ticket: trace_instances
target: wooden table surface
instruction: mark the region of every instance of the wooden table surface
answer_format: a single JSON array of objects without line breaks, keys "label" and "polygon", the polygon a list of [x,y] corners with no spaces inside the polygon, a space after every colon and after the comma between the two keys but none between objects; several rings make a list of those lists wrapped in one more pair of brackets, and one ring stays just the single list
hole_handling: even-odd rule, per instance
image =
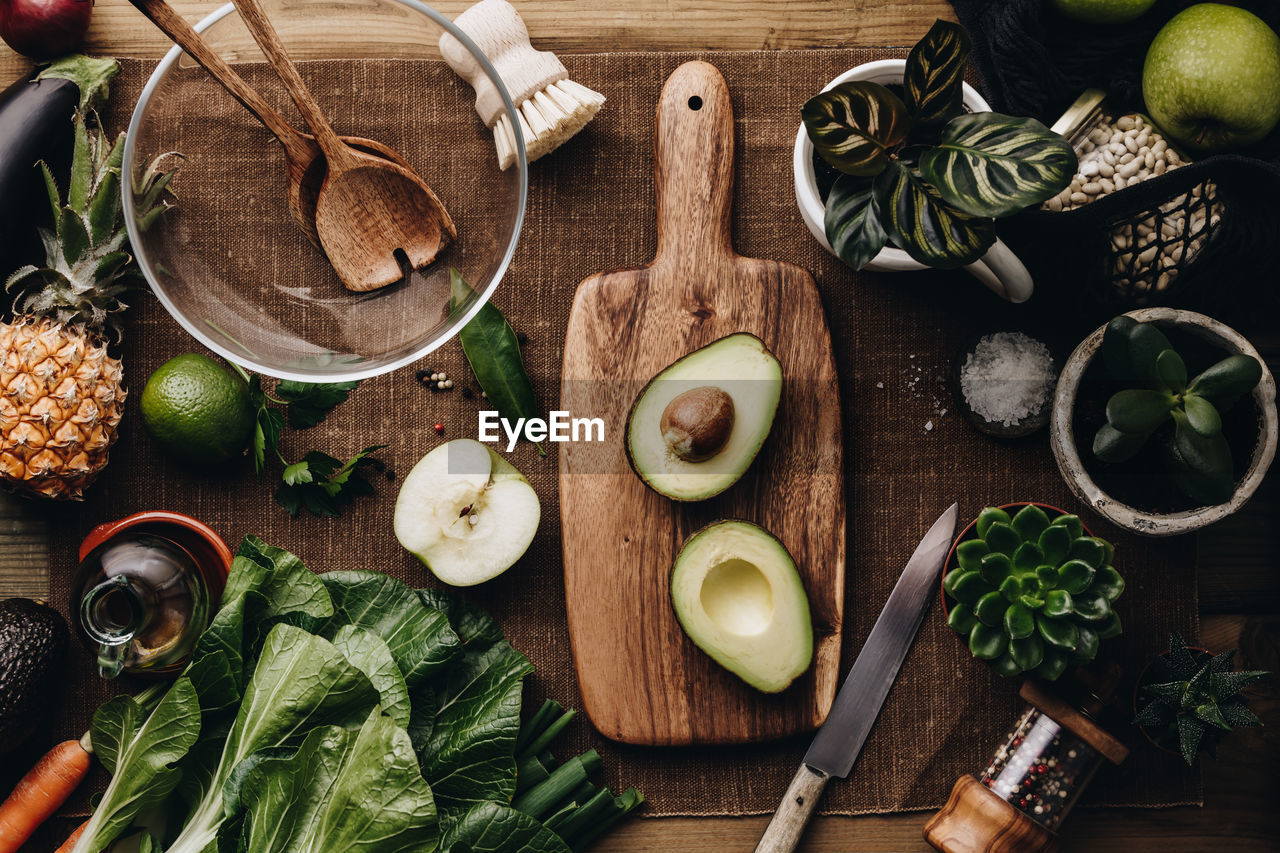
[{"label": "wooden table surface", "polygon": [[[538,47],[565,52],[590,52],[606,45],[615,50],[734,50],[914,44],[936,17],[954,17],[946,0],[891,2],[864,0],[515,0]],[[1195,853],[1211,850],[1275,850],[1280,831],[1280,701],[1273,687],[1262,689],[1253,704],[1270,728],[1239,731],[1225,741],[1217,759],[1204,762],[1205,807],[1162,809],[1081,809],[1070,818],[1063,838],[1065,851]],[[1240,646],[1246,664],[1280,671],[1280,524],[1280,475],[1273,474],[1245,510],[1199,537],[1202,643],[1214,650]],[[598,845],[598,850],[703,853],[751,850],[768,820],[763,818],[674,818],[631,821]],[[817,818],[801,849],[813,853],[847,853],[851,851],[929,851],[919,835],[926,814]],[[31,520],[20,501],[0,497],[0,595],[39,594],[46,585],[49,531]],[[86,48],[91,52],[119,56],[158,57],[171,45],[124,0],[98,0]],[[14,79],[31,65],[0,44],[0,82]],[[221,0],[170,0],[193,23],[221,5]],[[1267,356],[1273,370],[1280,373],[1280,330],[1254,341]],[[471,3],[449,0],[433,6],[452,17]]]}]

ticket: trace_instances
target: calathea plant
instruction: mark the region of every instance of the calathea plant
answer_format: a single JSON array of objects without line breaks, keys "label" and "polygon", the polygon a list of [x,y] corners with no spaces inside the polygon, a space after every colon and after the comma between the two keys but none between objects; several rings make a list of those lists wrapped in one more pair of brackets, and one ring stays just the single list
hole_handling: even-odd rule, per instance
[{"label": "calathea plant", "polygon": [[1154,661],[1142,680],[1137,703],[1139,709],[1134,723],[1142,727],[1157,744],[1171,747],[1175,742],[1186,763],[1191,764],[1202,747],[1214,755],[1218,742],[1235,727],[1260,726],[1262,722],[1249,710],[1247,698],[1239,693],[1243,688],[1269,674],[1265,671],[1233,671],[1235,650],[1214,654],[1189,650],[1180,634],[1172,633],[1169,652]]},{"label": "calathea plant", "polygon": [[1046,200],[1068,185],[1079,161],[1069,143],[1037,121],[990,112],[964,114],[961,79],[971,47],[966,32],[956,24],[939,20],[907,56],[902,98],[877,82],[845,82],[810,99],[802,109],[803,122],[819,156],[841,173],[825,202],[825,232],[833,249],[850,267],[861,268],[888,243],[903,249],[919,263],[947,270],[977,261],[996,240],[994,220]]},{"label": "calathea plant", "polygon": [[1114,549],[1109,542],[1085,534],[1081,520],[1076,515],[1060,515],[1051,520],[1040,507],[1030,503],[1011,517],[1003,508],[984,508],[974,526],[976,535],[956,546],[957,565],[944,576],[943,589],[953,601],[948,612],[948,625],[965,639],[973,656],[988,661],[998,674],[1010,677],[1029,671],[1046,680],[1056,680],[1069,665],[1088,663],[1098,652],[1100,641],[1121,634],[1122,625],[1112,606],[1124,590],[1124,580],[1112,565]]},{"label": "calathea plant", "polygon": [[1206,505],[1228,501],[1235,486],[1231,449],[1222,432],[1222,412],[1257,385],[1263,373],[1260,363],[1254,357],[1236,353],[1214,364],[1189,381],[1185,362],[1157,327],[1123,315],[1111,321],[1104,332],[1102,355],[1111,378],[1128,386],[1112,395],[1106,404],[1106,423],[1098,430],[1093,443],[1093,454],[1103,462],[1118,463],[1132,459],[1154,435],[1160,442],[1166,465],[1176,486],[1187,496]]}]

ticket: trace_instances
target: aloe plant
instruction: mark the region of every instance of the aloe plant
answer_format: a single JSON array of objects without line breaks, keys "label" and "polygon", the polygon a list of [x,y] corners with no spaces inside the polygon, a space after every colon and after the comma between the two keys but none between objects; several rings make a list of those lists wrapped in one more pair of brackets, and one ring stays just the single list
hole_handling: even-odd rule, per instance
[{"label": "aloe plant", "polygon": [[[1180,634],[1172,633],[1170,637],[1170,651],[1154,662],[1140,689],[1139,710],[1133,722],[1142,727],[1160,745],[1176,742],[1183,759],[1190,765],[1202,747],[1214,755],[1218,741],[1235,727],[1261,725],[1261,721],[1249,710],[1246,697],[1240,695],[1240,690],[1270,673],[1263,671],[1233,671],[1235,649],[1214,655],[1202,652],[1198,655],[1188,648]],[[1156,683],[1151,678],[1167,680]]]},{"label": "aloe plant", "polygon": [[972,46],[966,32],[956,24],[939,20],[911,51],[906,62],[903,99],[876,82],[845,82],[810,99],[802,108],[803,122],[818,154],[840,173],[825,203],[825,233],[836,254],[853,268],[862,268],[888,243],[905,250],[916,261],[935,268],[952,269],[978,260],[996,240],[994,220],[1056,196],[1071,181],[1079,160],[1069,143],[1037,121],[989,112],[964,114],[961,79]]},{"label": "aloe plant", "polygon": [[1101,641],[1121,634],[1121,620],[1112,607],[1126,585],[1112,564],[1114,549],[1106,540],[1086,535],[1079,517],[1065,513],[1051,520],[1039,506],[1027,505],[1011,518],[1003,508],[984,508],[975,523],[976,537],[961,542],[956,549],[957,566],[945,575],[942,588],[953,600],[948,617],[949,626],[967,640],[972,655],[987,661],[1000,675],[1015,676],[1027,671],[1047,680],[1056,680],[1069,665],[1087,663],[1096,656]]},{"label": "aloe plant", "polygon": [[1164,461],[1174,483],[1186,496],[1203,504],[1219,504],[1229,499],[1234,489],[1234,472],[1231,448],[1222,432],[1222,413],[1260,382],[1263,367],[1255,357],[1236,353],[1214,364],[1189,381],[1185,362],[1158,327],[1123,315],[1110,321],[1103,335],[1102,356],[1112,379],[1129,386],[1113,394],[1106,404],[1106,422],[1095,435],[1092,452],[1101,461],[1120,464],[1134,457],[1154,435],[1161,443]]}]

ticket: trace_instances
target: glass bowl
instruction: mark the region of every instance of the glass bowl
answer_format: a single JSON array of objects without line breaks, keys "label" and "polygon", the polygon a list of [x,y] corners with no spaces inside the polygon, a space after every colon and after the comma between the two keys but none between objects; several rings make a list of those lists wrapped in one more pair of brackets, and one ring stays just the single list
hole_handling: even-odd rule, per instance
[{"label": "glass bowl", "polygon": [[[203,345],[250,370],[281,378],[315,382],[364,379],[415,361],[448,341],[488,300],[510,263],[522,223],[527,194],[527,160],[519,133],[517,163],[500,171],[491,134],[474,111],[474,91],[442,62],[437,41],[446,30],[466,46],[499,91],[514,128],[520,128],[510,97],[487,58],[445,16],[414,0],[265,0],[265,9],[310,88],[339,134],[368,137],[394,147],[439,196],[456,224],[458,237],[432,265],[389,287],[361,294],[345,290],[319,247],[310,241],[289,213],[285,159],[281,145],[203,69],[176,47],[169,51],[147,83],[133,113],[124,152],[124,174],[138,177],[153,157],[173,151],[175,207],[149,223],[138,220],[133,193],[124,193],[125,217],[132,246],[149,285],[169,313]],[[292,125],[305,130],[300,116],[230,2],[196,25],[205,39]],[[456,269],[475,292],[450,313],[450,269]]]}]

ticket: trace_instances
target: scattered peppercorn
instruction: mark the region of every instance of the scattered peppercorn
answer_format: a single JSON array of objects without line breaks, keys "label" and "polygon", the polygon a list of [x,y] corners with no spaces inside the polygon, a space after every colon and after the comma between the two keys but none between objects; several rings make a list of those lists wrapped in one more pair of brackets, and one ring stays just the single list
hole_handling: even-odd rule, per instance
[{"label": "scattered peppercorn", "polygon": [[470,387],[464,387],[461,392],[464,399],[470,400],[474,398],[474,393]]},{"label": "scattered peppercorn", "polygon": [[438,422],[435,423],[433,428],[437,434],[444,434],[444,427],[443,423]]}]

